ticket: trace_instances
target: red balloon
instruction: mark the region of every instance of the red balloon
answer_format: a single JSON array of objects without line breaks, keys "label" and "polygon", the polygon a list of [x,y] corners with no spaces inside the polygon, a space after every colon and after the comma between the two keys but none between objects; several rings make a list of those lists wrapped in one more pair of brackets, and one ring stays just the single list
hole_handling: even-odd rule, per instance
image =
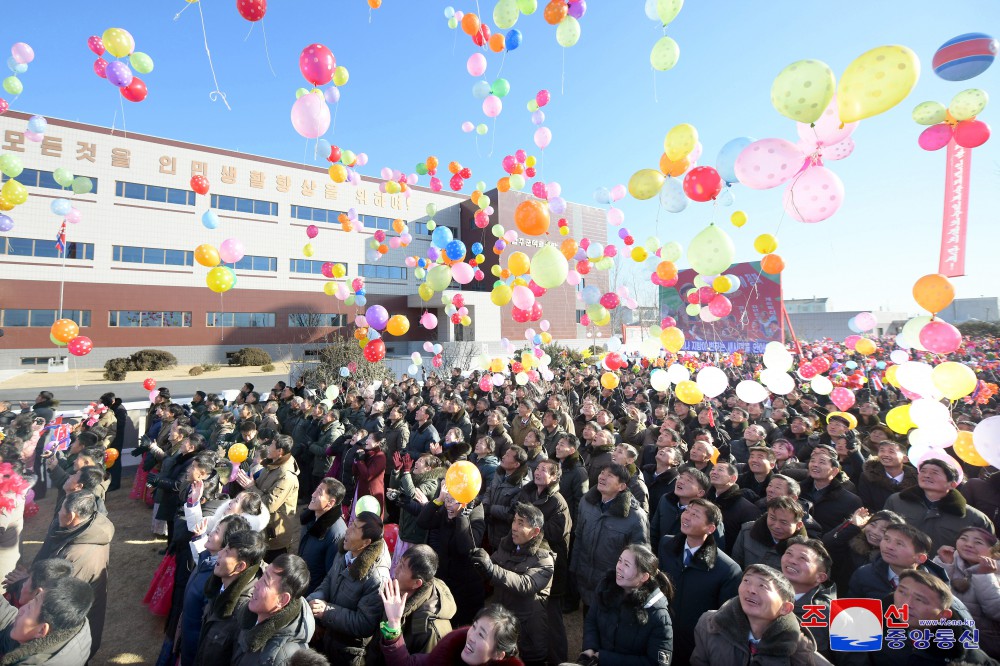
[{"label": "red balloon", "polygon": [[394,550],[398,541],[399,528],[399,524],[385,524],[383,530],[383,538],[391,554]]},{"label": "red balloon", "polygon": [[96,55],[100,56],[105,53],[105,49],[102,38],[99,36],[95,35],[88,38],[88,46]]},{"label": "red balloon", "polygon": [[24,515],[27,517],[33,517],[39,513],[39,504],[32,502],[25,506],[24,511]]},{"label": "red balloon", "polygon": [[601,296],[600,301],[599,301],[602,306],[609,310],[617,308],[620,304],[620,299],[618,295],[612,292],[608,292]]},{"label": "red balloon", "polygon": [[530,311],[521,309],[515,306],[512,306],[512,317],[515,322],[520,323],[527,323],[530,319]]},{"label": "red balloon", "polygon": [[799,366],[798,371],[800,375],[803,379],[810,379],[814,377],[818,374],[815,366],[811,363],[807,361],[803,361]]},{"label": "red balloon", "polygon": [[584,259],[577,262],[576,267],[577,272],[581,275],[585,275],[589,274],[591,266],[588,260]]},{"label": "red balloon", "polygon": [[[548,291],[539,285],[533,280],[530,280],[528,287],[536,297],[542,296]],[[459,305],[455,307],[460,307]]]},{"label": "red balloon", "polygon": [[208,179],[202,175],[194,175],[189,182],[192,190],[199,194],[204,195],[208,193],[210,185]]},{"label": "red balloon", "polygon": [[327,158],[329,162],[335,163],[341,161],[342,151],[338,146],[332,145],[329,157]]},{"label": "red balloon", "polygon": [[70,354],[74,356],[84,356],[92,352],[93,346],[91,339],[85,336],[76,336],[67,343],[67,349]]},{"label": "red balloon", "polygon": [[540,303],[536,301],[532,306],[530,312],[530,321],[536,322],[541,320],[543,315],[542,307]]},{"label": "red balloon", "polygon": [[248,21],[255,22],[261,20],[266,13],[267,7],[267,0],[237,0],[236,5],[241,16]]},{"label": "red balloon", "polygon": [[299,64],[300,70],[305,79],[315,86],[325,85],[332,80],[336,62],[334,55],[328,47],[318,43],[314,43],[304,48],[300,55]]},{"label": "red balloon", "polygon": [[983,145],[990,138],[991,132],[989,125],[984,122],[977,120],[966,120],[958,123],[954,130],[953,140],[960,146],[967,148],[974,148]]},{"label": "red balloon", "polygon": [[152,391],[156,386],[156,380],[152,378],[146,378],[143,383],[143,388],[148,391]]},{"label": "red balloon", "polygon": [[94,63],[93,67],[95,74],[102,78],[107,79],[106,70],[108,62],[102,58],[98,58]]},{"label": "red balloon", "polygon": [[148,92],[147,88],[143,81],[134,75],[131,83],[127,86],[120,88],[120,92],[124,98],[132,102],[141,102],[146,99]]},{"label": "red balloon", "polygon": [[723,181],[715,168],[707,166],[693,168],[684,178],[683,187],[685,194],[694,201],[705,202],[715,199],[723,187]]},{"label": "red balloon", "polygon": [[379,339],[373,339],[367,343],[363,351],[365,357],[370,363],[375,363],[385,358],[386,350],[383,340]]},{"label": "red balloon", "polygon": [[453,191],[459,191],[463,188],[464,184],[463,178],[460,175],[456,174],[451,177],[449,184]]},{"label": "red balloon", "polygon": [[830,369],[831,363],[829,359],[825,356],[818,356],[811,361],[811,365],[816,369],[817,373],[821,374],[826,372]]}]

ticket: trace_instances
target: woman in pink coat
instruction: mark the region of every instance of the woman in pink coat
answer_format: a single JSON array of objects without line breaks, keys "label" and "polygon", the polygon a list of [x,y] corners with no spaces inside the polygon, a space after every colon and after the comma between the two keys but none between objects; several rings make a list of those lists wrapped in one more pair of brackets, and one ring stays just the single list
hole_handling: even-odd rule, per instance
[{"label": "woman in pink coat", "polygon": [[[380,432],[373,432],[366,439],[363,448],[358,450],[353,465],[353,470],[356,481],[355,506],[358,498],[368,495],[372,496],[378,501],[381,512],[381,517],[385,517],[385,489],[384,478],[386,466],[386,457],[382,449],[384,435]],[[352,508],[352,519],[356,512],[356,508]]]}]

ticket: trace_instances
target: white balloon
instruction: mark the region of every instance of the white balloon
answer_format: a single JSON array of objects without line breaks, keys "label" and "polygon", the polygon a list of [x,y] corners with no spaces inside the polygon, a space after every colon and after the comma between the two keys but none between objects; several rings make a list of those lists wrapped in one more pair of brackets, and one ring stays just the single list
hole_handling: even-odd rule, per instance
[{"label": "white balloon", "polygon": [[897,349],[890,353],[890,360],[895,364],[899,365],[906,362],[910,359],[909,353],[901,349]]},{"label": "white balloon", "polygon": [[940,399],[941,395],[934,385],[932,379],[932,367],[926,363],[913,361],[908,361],[898,366],[896,377],[901,387],[924,398],[935,398]]},{"label": "white balloon", "polygon": [[682,381],[690,380],[690,373],[686,367],[679,363],[674,363],[667,369],[666,374],[672,383],[676,385]]},{"label": "white balloon", "polygon": [[975,428],[973,432],[973,443],[978,453],[994,467],[1000,467],[1000,416],[992,416],[981,421]]},{"label": "white balloon", "polygon": [[766,368],[780,372],[786,372],[792,367],[794,360],[791,354],[783,349],[778,350],[773,350],[765,351],[763,358],[764,363]]},{"label": "white balloon", "polygon": [[830,379],[823,375],[818,375],[810,380],[811,388],[813,392],[819,395],[828,395],[834,388]]},{"label": "white balloon", "polygon": [[744,380],[738,383],[735,390],[738,398],[749,404],[758,403],[763,403],[768,397],[768,391],[762,385],[755,381],[751,380]]},{"label": "white balloon", "polygon": [[653,370],[650,376],[650,382],[651,386],[655,391],[659,392],[668,390],[670,386],[670,379],[666,371],[658,368]]},{"label": "white balloon", "polygon": [[712,366],[705,366],[698,372],[696,382],[699,388],[706,397],[713,398],[721,394],[729,387],[729,380],[724,371],[719,368]]},{"label": "white balloon", "polygon": [[616,335],[611,337],[608,341],[607,346],[608,352],[615,352],[619,351],[622,347],[622,342],[619,336]]},{"label": "white balloon", "polygon": [[948,423],[950,419],[949,409],[941,403],[928,399],[921,398],[913,401],[910,406],[909,415],[914,424],[919,428],[929,428]]},{"label": "white balloon", "polygon": [[[786,372],[768,369],[761,373],[761,379],[772,393],[779,395],[786,395],[792,392],[795,388],[795,382],[791,375]],[[764,377],[764,373],[767,373],[767,378]]]}]

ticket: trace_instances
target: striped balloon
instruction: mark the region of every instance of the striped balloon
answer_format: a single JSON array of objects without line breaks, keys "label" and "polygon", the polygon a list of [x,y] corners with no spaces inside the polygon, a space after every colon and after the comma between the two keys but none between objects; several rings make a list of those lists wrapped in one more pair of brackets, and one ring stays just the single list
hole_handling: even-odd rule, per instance
[{"label": "striped balloon", "polygon": [[967,33],[956,37],[946,42],[935,52],[932,62],[934,72],[943,79],[950,81],[962,81],[970,79],[986,71],[993,62],[1000,48],[1000,42],[991,36],[981,33]]}]

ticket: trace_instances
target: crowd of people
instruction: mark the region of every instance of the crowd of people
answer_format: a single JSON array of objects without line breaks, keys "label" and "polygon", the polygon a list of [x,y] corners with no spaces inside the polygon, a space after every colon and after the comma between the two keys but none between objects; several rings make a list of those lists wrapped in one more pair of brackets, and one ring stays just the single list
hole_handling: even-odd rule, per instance
[{"label": "crowd of people", "polygon": [[[645,362],[613,389],[602,388],[598,364],[567,364],[548,382],[481,387],[477,371],[363,384],[348,376],[335,386],[278,383],[267,392],[246,383],[233,401],[201,391],[181,402],[162,387],[147,411],[133,455],[141,456],[131,496],[152,506],[150,531],[164,540],[163,561],[150,577],[146,603],[166,620],[160,664],[611,664],[836,664],[840,665],[995,664],[1000,652],[1000,551],[995,526],[1000,514],[1000,473],[943,455],[910,465],[906,437],[885,426],[886,412],[907,399],[889,384],[857,390],[857,404],[845,413],[802,383],[790,393],[747,405],[731,389],[694,407],[651,387]],[[134,424],[114,394],[105,394],[88,418],[75,425],[66,446],[53,445],[45,425],[55,417],[52,393],[43,392],[19,414],[0,403],[0,490],[0,573],[7,592],[0,604],[0,664],[85,664],[101,645],[106,608],[110,544],[115,530],[103,499],[120,488],[123,435]],[[840,598],[878,599],[886,610],[879,651],[838,651],[831,603]],[[19,556],[23,507],[47,490],[57,493],[56,510],[41,549],[30,562]],[[462,460],[474,464],[483,482],[476,498],[460,502],[447,491],[447,469]],[[970,430],[999,407],[994,395],[949,405],[958,430]],[[725,366],[732,386],[753,371],[759,358]],[[582,612],[582,645],[567,639],[566,616]]]}]

